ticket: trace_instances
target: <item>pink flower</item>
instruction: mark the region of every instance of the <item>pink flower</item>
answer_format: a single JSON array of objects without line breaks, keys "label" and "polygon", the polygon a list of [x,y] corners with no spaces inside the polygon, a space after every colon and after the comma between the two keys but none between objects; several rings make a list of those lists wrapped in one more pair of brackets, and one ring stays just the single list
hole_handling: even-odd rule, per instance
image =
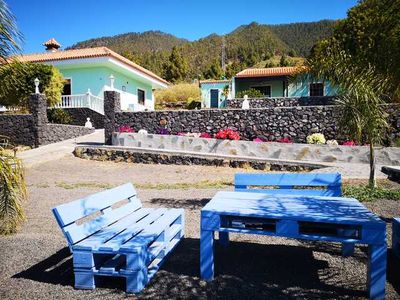
[{"label": "pink flower", "polygon": [[204,132],[200,134],[200,138],[211,138],[210,134],[206,132]]},{"label": "pink flower", "polygon": [[263,139],[256,137],[258,138],[254,138],[253,141],[254,142],[259,143],[264,142]]},{"label": "pink flower", "polygon": [[121,133],[133,133],[136,131],[133,129],[128,125],[122,125],[118,128],[118,132]]},{"label": "pink flower", "polygon": [[240,136],[239,133],[233,130],[228,128],[229,129],[223,129],[218,132],[215,136],[215,138],[220,139],[221,139],[240,140]]},{"label": "pink flower", "polygon": [[346,141],[341,145],[348,146],[356,146],[356,143],[353,141]]},{"label": "pink flower", "polygon": [[282,138],[276,141],[279,143],[292,143],[294,142],[289,139],[291,138],[286,137]]},{"label": "pink flower", "polygon": [[178,136],[185,136],[186,134],[182,132],[177,133]]}]

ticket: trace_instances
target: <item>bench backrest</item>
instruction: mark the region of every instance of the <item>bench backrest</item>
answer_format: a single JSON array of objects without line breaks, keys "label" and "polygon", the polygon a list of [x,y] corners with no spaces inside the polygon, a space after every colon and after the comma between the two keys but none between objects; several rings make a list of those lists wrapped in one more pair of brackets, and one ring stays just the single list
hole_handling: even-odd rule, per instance
[{"label": "bench backrest", "polygon": [[290,194],[316,196],[331,196],[340,197],[342,196],[341,185],[341,175],[338,173],[279,173],[261,174],[237,173],[235,176],[235,191],[255,192],[271,194]]},{"label": "bench backrest", "polygon": [[137,198],[135,190],[131,182],[123,185],[91,195],[75,201],[60,205],[52,209],[53,214],[67,239],[70,246],[82,240],[103,228],[137,210],[142,206],[140,200]]}]

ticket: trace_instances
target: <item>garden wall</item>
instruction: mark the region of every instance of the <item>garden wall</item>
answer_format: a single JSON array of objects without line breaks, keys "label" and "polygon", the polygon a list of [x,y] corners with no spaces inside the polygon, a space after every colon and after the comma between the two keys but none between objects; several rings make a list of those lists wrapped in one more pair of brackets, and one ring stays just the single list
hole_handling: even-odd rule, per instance
[{"label": "garden wall", "polygon": [[12,115],[0,114],[0,135],[4,135],[10,138],[10,139],[14,144],[18,144],[30,146],[34,146],[35,142],[32,129],[33,127],[33,120],[32,115],[27,114],[25,115]]},{"label": "garden wall", "polygon": [[[206,132],[211,134],[215,134],[221,129],[230,128],[239,132],[242,140],[251,140],[257,137],[270,141],[275,141],[288,136],[292,141],[297,142],[304,143],[309,134],[317,132],[323,133],[327,139],[336,139],[340,141],[345,138],[338,135],[338,120],[340,112],[339,107],[335,106],[298,106],[296,107],[287,107],[241,110],[241,109],[202,110],[180,111],[172,111],[138,112],[134,113],[124,112],[115,112],[115,130],[122,125],[128,125],[136,130],[145,129],[150,133],[157,133],[160,127],[161,120],[165,120],[167,129],[173,134],[181,132]],[[390,134],[391,139],[400,135],[399,131],[400,125],[400,107],[395,105],[388,105],[386,109],[390,116],[389,120],[394,130]]]},{"label": "garden wall", "polygon": [[[282,107],[305,106],[335,105],[335,97],[329,96],[324,96],[322,97],[285,97],[263,98],[256,98],[248,99],[250,108],[261,108]],[[232,99],[226,100],[226,108],[241,108],[244,98],[238,98],[236,99]]]},{"label": "garden wall", "polygon": [[84,126],[86,122],[88,117],[89,117],[91,122],[92,122],[93,127],[97,129],[104,128],[104,116],[91,109],[87,108],[59,108],[66,112],[70,115],[72,119],[72,123],[70,125]]},{"label": "garden wall", "polygon": [[46,100],[45,95],[35,94],[31,96],[29,103],[29,109],[32,114],[20,115],[14,115],[0,114],[0,135],[4,135],[10,138],[10,141],[14,144],[24,145],[36,147],[77,137],[94,132],[94,129],[87,128],[80,126],[57,124],[49,124],[47,119],[46,104]]}]

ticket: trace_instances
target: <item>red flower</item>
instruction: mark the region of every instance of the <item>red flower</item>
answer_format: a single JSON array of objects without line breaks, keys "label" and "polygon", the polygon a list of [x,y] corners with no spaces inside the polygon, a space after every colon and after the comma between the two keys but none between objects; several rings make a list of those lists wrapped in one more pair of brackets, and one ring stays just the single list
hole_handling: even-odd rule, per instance
[{"label": "red flower", "polygon": [[119,133],[133,133],[136,131],[133,129],[128,125],[123,125],[119,127],[118,130]]},{"label": "red flower", "polygon": [[233,130],[228,128],[229,129],[223,129],[218,132],[215,136],[215,138],[220,139],[221,139],[240,140],[240,136],[239,133]]},{"label": "red flower", "polygon": [[348,146],[356,146],[356,143],[353,141],[346,141],[341,145]]},{"label": "red flower", "polygon": [[282,138],[276,141],[279,143],[294,143],[289,139],[291,138],[285,137],[283,138]]},{"label": "red flower", "polygon": [[208,132],[204,132],[200,134],[200,138],[211,138],[210,134],[206,133]]}]

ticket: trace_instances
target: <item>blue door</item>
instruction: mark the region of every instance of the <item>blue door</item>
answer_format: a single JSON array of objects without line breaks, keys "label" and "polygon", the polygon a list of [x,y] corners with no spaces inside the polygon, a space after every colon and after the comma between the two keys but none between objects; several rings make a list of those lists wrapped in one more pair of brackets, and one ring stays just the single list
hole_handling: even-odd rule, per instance
[{"label": "blue door", "polygon": [[210,92],[210,96],[211,108],[217,108],[219,107],[218,103],[219,105],[219,90],[217,89],[211,89]]}]

